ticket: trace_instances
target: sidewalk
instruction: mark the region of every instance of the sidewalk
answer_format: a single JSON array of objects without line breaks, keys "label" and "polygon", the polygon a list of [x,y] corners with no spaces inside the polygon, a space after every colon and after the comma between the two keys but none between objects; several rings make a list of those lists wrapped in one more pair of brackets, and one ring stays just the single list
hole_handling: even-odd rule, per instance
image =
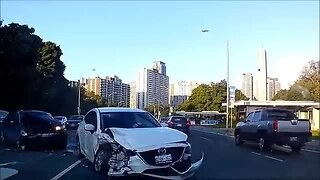
[{"label": "sidewalk", "polygon": [[[214,133],[221,135],[232,137],[231,136],[233,137],[233,130],[235,129],[227,128],[217,128],[202,126],[192,126],[192,130],[193,129],[205,132]],[[306,143],[304,147],[302,148],[310,150],[320,151],[320,141],[318,140],[314,140],[314,139],[311,141]]]}]

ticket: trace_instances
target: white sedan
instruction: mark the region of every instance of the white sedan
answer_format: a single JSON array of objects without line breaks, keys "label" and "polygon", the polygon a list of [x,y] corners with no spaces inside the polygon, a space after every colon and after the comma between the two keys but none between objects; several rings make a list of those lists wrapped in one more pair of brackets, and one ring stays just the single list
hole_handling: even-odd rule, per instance
[{"label": "white sedan", "polygon": [[203,153],[201,159],[193,163],[191,161],[191,146],[187,141],[187,135],[179,131],[166,127],[162,127],[156,119],[149,113],[143,110],[126,108],[111,108],[94,108],[87,113],[84,120],[80,124],[77,130],[78,146],[78,155],[83,156],[93,163],[95,171],[106,175],[110,177],[115,176],[140,175],[169,179],[183,179],[191,177],[202,164],[204,154]]}]

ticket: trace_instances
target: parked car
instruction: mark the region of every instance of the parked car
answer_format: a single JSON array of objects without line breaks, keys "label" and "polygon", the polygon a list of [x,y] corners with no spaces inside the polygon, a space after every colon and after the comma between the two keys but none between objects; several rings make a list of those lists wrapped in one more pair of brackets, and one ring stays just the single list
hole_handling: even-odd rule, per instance
[{"label": "parked car", "polygon": [[67,121],[67,117],[63,116],[54,116],[54,120],[55,119],[61,122],[61,123],[65,128]]},{"label": "parked car", "polygon": [[171,116],[168,121],[167,123],[169,128],[177,129],[178,130],[183,132],[188,135],[190,134],[190,125],[191,125],[189,120],[186,118],[182,116]]},{"label": "parked car", "polygon": [[157,120],[149,113],[140,109],[122,108],[94,108],[87,113],[84,120],[80,124],[77,130],[78,147],[78,154],[83,155],[94,164],[94,171],[104,174],[110,177],[115,176],[142,175],[160,178],[174,178],[178,179],[191,177],[200,166],[203,160],[203,153],[200,160],[194,163],[191,162],[191,146],[187,141],[187,135],[177,130],[161,126]]},{"label": "parked car", "polygon": [[164,127],[168,127],[168,124],[167,123],[169,119],[169,117],[161,117],[160,120],[160,124]]},{"label": "parked car", "polygon": [[77,128],[81,121],[83,121],[84,117],[83,115],[73,115],[67,120],[66,127],[68,129],[77,129]]},{"label": "parked car", "polygon": [[0,140],[6,142],[10,144],[14,144],[22,150],[25,150],[26,148],[35,144],[42,143],[55,144],[65,148],[67,141],[67,135],[65,130],[60,122],[55,120],[54,119],[51,114],[47,113],[47,112],[31,110],[25,111],[19,111],[8,114],[2,123],[2,128],[0,134]]},{"label": "parked car", "polygon": [[244,141],[251,141],[258,142],[260,150],[264,150],[269,149],[272,144],[283,145],[289,145],[293,151],[300,151],[302,146],[307,142],[310,141],[311,133],[310,124],[308,119],[298,119],[296,115],[292,112],[288,110],[281,109],[275,108],[265,108],[249,113],[245,121],[237,123],[234,133],[235,139],[235,145],[242,145]]}]

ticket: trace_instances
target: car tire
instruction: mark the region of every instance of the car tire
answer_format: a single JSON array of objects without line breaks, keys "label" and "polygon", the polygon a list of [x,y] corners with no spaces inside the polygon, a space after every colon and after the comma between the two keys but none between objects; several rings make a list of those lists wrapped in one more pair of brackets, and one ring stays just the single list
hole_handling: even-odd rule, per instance
[{"label": "car tire", "polygon": [[265,151],[270,150],[271,145],[267,142],[263,136],[259,138],[258,146],[260,151]]},{"label": "car tire", "polygon": [[294,152],[300,152],[302,147],[301,145],[294,145],[296,146],[291,146],[291,150]]},{"label": "car tire", "polygon": [[0,135],[0,142],[4,142],[5,141],[4,134],[1,130]]},{"label": "car tire", "polygon": [[84,156],[81,151],[80,142],[78,135],[76,139],[77,139],[77,146],[75,152],[74,152],[76,156],[80,157],[78,158],[83,158]]},{"label": "car tire", "polygon": [[234,137],[235,141],[235,145],[239,146],[243,145],[244,142],[242,138],[240,133],[239,132],[235,134],[235,139]]},{"label": "car tire", "polygon": [[25,143],[19,138],[16,142],[16,145],[19,150],[24,151],[28,148],[27,147]]},{"label": "car tire", "polygon": [[108,148],[104,149],[99,149],[95,156],[94,161],[94,170],[98,173],[103,175],[107,175],[108,172],[110,167],[108,163],[108,162],[111,157],[111,151],[107,149],[110,149]]}]

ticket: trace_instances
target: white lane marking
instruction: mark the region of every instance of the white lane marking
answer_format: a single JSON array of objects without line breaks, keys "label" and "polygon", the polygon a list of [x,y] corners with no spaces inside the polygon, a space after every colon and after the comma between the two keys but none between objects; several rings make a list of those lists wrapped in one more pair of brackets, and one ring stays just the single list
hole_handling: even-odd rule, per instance
[{"label": "white lane marking", "polygon": [[210,141],[210,139],[203,137],[199,137],[205,140]]},{"label": "white lane marking", "polygon": [[15,169],[7,168],[0,168],[0,180],[3,180],[12,176],[18,173],[19,172]]},{"label": "white lane marking", "polygon": [[260,154],[262,153],[250,152],[256,155],[260,156],[274,160],[281,162],[285,161],[271,156]]},{"label": "white lane marking", "polygon": [[13,165],[17,164],[17,162],[6,162],[8,163],[4,163],[0,164],[0,168],[2,166]]},{"label": "white lane marking", "polygon": [[309,152],[316,153],[320,154],[320,151],[311,150],[307,149],[301,149],[304,151]]},{"label": "white lane marking", "polygon": [[191,130],[196,131],[198,131],[199,132],[211,134],[223,136],[227,137],[234,138],[234,136],[231,136],[219,133],[213,132],[208,132],[194,129]]},{"label": "white lane marking", "polygon": [[53,180],[57,180],[72,169],[76,166],[82,161],[80,160],[77,161],[62,171],[58,174],[52,178],[50,179]]},{"label": "white lane marking", "polygon": [[272,159],[278,161],[283,162],[285,160],[283,160],[273,157],[266,155],[264,155],[264,157]]},{"label": "white lane marking", "polygon": [[262,154],[254,152],[252,152],[253,154],[260,155],[261,157]]}]

